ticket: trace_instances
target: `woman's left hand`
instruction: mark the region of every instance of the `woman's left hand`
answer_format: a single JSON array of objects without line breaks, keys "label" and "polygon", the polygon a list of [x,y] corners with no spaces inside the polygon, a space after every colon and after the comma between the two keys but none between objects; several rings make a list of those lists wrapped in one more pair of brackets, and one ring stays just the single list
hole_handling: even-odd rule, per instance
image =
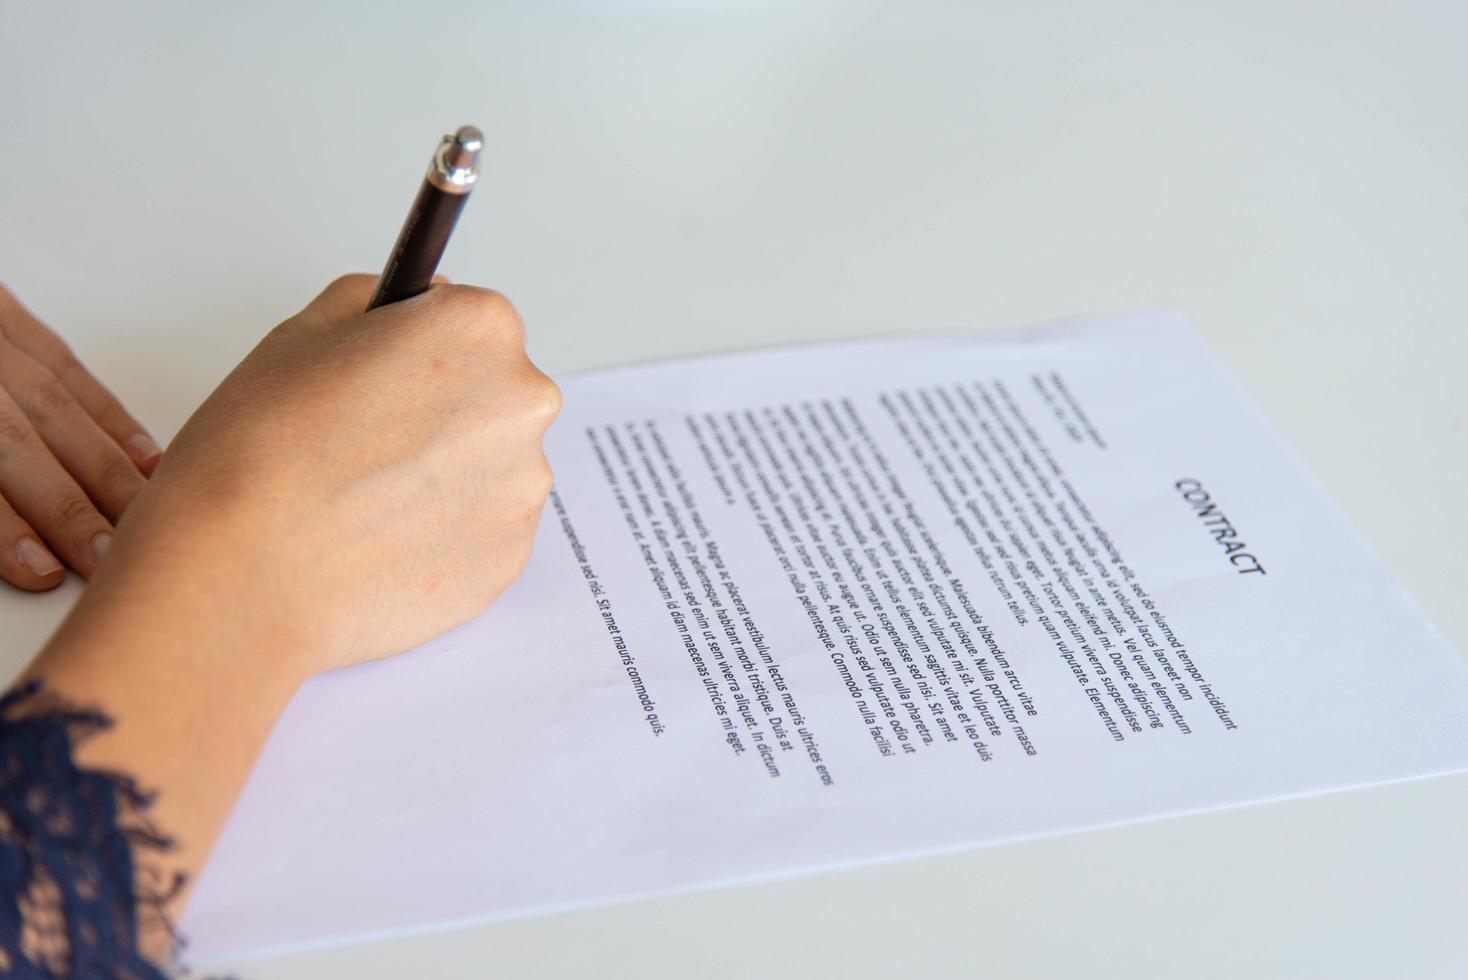
[{"label": "woman's left hand", "polygon": [[115,524],[143,486],[162,455],[158,446],[112,395],[85,368],[62,340],[26,309],[9,291],[0,285],[0,578],[30,592],[55,588],[64,578],[64,565],[89,578],[110,542]]}]

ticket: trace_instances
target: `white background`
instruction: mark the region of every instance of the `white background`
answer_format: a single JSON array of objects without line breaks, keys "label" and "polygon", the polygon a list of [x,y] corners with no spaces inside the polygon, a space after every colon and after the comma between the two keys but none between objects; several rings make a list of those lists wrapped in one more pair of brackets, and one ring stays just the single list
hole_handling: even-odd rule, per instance
[{"label": "white background", "polygon": [[[438,133],[471,120],[490,135],[486,170],[443,271],[509,292],[530,325],[532,354],[552,374],[658,357],[810,340],[1000,325],[1153,306],[1181,306],[1458,650],[1468,649],[1465,404],[1468,296],[1468,9],[1457,3],[880,3],[44,4],[2,0],[0,21],[0,278],[61,332],[154,431],[168,434],[257,338],[339,271],[379,268]],[[1462,776],[995,848],[897,865],[418,936],[240,965],[248,978],[471,976],[693,977],[899,975],[1460,977],[1468,968],[1468,778]],[[0,592],[4,667],[16,671],[75,597],[75,585],[41,598]]]}]

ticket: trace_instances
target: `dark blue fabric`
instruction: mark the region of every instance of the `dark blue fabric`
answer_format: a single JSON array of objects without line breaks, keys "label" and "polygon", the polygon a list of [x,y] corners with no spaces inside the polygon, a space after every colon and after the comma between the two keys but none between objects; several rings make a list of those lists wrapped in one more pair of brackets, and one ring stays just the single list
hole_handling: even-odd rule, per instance
[{"label": "dark blue fabric", "polygon": [[123,774],[77,768],[72,753],[77,742],[112,724],[102,712],[72,707],[48,696],[35,681],[0,697],[0,976],[22,978],[122,978],[126,980],[163,980],[167,976],[139,952],[139,929],[169,929],[161,905],[183,885],[181,875],[162,883],[135,864],[137,856],[169,849],[171,841],[154,830],[145,817],[152,799]]}]

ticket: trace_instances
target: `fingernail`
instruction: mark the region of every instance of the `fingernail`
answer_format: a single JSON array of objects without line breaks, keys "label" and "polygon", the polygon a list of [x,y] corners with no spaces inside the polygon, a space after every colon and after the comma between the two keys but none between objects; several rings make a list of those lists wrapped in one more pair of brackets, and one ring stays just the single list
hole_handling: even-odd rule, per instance
[{"label": "fingernail", "polygon": [[22,565],[34,574],[41,576],[48,576],[61,569],[61,564],[40,542],[31,537],[23,537],[17,543],[16,548],[17,556]]},{"label": "fingernail", "polygon": [[145,464],[161,454],[161,450],[153,439],[145,433],[139,432],[129,437],[126,441],[125,446],[130,456],[139,464]]},{"label": "fingernail", "polygon": [[113,535],[109,532],[100,532],[91,539],[91,550],[94,557],[98,562],[102,559],[109,547]]}]

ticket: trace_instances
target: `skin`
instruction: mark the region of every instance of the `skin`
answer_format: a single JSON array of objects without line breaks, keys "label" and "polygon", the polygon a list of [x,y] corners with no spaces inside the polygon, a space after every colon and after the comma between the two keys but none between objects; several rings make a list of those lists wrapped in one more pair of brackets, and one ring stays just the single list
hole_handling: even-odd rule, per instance
[{"label": "skin", "polygon": [[110,543],[114,525],[140,491],[162,455],[157,444],[109,392],[81,364],[65,344],[0,285],[0,577],[22,589],[39,592],[56,587],[65,579],[65,564],[88,578]]},{"label": "skin", "polygon": [[[506,299],[488,290],[442,284],[413,299],[363,314],[374,279],[350,275],[331,284],[313,303],[268,334],[190,419],[129,504],[108,551],[71,614],[26,672],[77,704],[101,706],[117,724],[77,747],[79,765],[124,771],[158,795],[150,813],[157,827],[177,841],[172,852],[146,859],[161,875],[195,878],[274,722],[300,684],[314,674],[407,649],[483,611],[522,570],[551,480],[541,438],[560,406],[558,390],[526,357],[520,319]],[[147,948],[161,955],[166,936],[143,936]],[[183,895],[168,910],[176,919]]]}]

